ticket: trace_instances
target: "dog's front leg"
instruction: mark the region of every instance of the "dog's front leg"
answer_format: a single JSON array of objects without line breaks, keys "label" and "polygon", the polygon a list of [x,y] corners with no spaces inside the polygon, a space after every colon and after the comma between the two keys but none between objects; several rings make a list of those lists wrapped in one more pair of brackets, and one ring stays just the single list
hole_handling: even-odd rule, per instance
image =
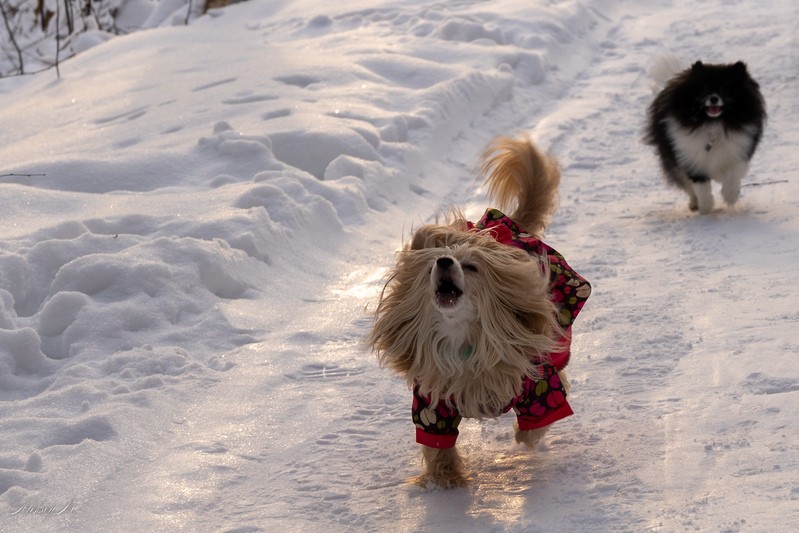
[{"label": "dog's front leg", "polygon": [[742,178],[745,176],[748,171],[748,163],[740,163],[733,166],[727,173],[722,182],[722,187],[721,191],[723,199],[728,206],[733,206],[739,198]]},{"label": "dog's front leg", "polygon": [[711,183],[708,178],[703,176],[698,178],[692,178],[692,186],[695,197],[697,201],[697,208],[700,214],[707,214],[713,211],[714,205],[714,200],[712,192]]},{"label": "dog's front leg", "polygon": [[463,460],[455,447],[447,448],[436,448],[423,446],[423,473],[415,479],[416,484],[429,489],[432,484],[440,488],[448,489],[467,485],[468,479],[465,473]]}]

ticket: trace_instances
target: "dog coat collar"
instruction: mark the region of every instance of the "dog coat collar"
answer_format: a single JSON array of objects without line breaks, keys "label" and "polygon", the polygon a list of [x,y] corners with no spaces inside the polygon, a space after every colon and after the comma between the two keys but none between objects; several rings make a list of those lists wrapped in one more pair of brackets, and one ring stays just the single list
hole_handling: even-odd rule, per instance
[{"label": "dog coat collar", "polygon": [[523,249],[532,255],[536,255],[547,258],[550,269],[550,288],[553,302],[558,309],[558,319],[561,326],[567,329],[571,326],[591,293],[591,286],[589,282],[568,265],[563,255],[556,250],[527,232],[505,214],[496,209],[488,209],[480,220],[475,224],[467,222],[468,228],[472,231],[487,231],[497,242]]}]

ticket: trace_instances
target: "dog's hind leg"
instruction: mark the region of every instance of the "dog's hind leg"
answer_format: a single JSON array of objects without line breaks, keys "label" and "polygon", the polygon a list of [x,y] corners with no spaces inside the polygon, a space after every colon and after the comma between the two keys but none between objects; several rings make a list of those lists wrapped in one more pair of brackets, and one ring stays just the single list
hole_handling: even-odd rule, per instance
[{"label": "dog's hind leg", "polygon": [[698,211],[698,202],[697,197],[693,190],[693,186],[691,185],[685,189],[689,197],[689,210],[694,211]]},{"label": "dog's hind leg", "polygon": [[[664,165],[664,175],[669,183],[685,191],[689,198],[689,209],[692,211],[700,210],[700,203],[697,191],[700,182],[705,181],[710,182],[703,176],[690,176],[675,163],[671,165]],[[712,196],[710,196],[711,204],[710,209],[712,209]]]},{"label": "dog's hind leg", "polygon": [[523,444],[529,448],[535,448],[548,430],[550,426],[547,426],[530,430],[521,430],[518,425],[518,423],[514,424],[515,436],[515,441],[518,443]]},{"label": "dog's hind leg", "polygon": [[[523,444],[529,448],[535,448],[545,435],[551,426],[551,424],[546,426],[527,430],[520,429],[518,421],[514,424],[515,440],[518,443]],[[569,393],[571,386],[566,373],[565,369],[562,369],[557,372],[565,395]]]}]

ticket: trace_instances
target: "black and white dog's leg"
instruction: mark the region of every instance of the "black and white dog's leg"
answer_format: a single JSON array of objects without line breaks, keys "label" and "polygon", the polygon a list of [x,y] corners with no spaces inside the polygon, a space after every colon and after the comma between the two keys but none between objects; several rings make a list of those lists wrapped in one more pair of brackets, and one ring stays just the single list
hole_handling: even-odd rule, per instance
[{"label": "black and white dog's leg", "polygon": [[748,162],[741,162],[730,168],[722,181],[722,186],[721,193],[725,203],[729,206],[732,206],[736,203],[740,196],[741,181],[748,171]]},{"label": "black and white dog's leg", "polygon": [[689,207],[693,210],[697,210],[702,214],[708,214],[714,209],[714,200],[712,192],[711,183],[710,179],[706,176],[700,175],[691,175],[690,177],[692,184],[692,193]]}]

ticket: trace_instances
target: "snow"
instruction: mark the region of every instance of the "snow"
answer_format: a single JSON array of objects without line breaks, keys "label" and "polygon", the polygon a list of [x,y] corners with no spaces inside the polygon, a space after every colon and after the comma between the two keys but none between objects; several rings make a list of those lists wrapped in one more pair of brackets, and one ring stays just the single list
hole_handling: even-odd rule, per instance
[{"label": "snow", "polygon": [[[88,33],[77,55],[51,71],[0,80],[0,191],[0,531],[304,531],[790,531],[799,521],[799,383],[795,270],[799,260],[799,185],[791,178],[798,160],[797,46],[799,7],[793,1],[621,2],[617,0],[412,2],[251,1],[212,11],[186,25],[184,3],[131,1],[129,18],[150,29],[112,38]],[[455,205],[475,220],[488,205],[473,170],[481,148],[496,135],[528,133],[561,160],[564,172],[560,208],[546,237],[595,288],[575,326],[570,374],[575,415],[556,424],[538,450],[529,451],[512,443],[512,418],[463,422],[459,443],[475,480],[469,488],[429,493],[405,482],[420,469],[410,414],[410,394],[400,378],[379,367],[363,343],[387,268],[412,227]],[[770,112],[767,128],[736,207],[701,216],[689,213],[685,196],[662,181],[654,155],[639,139],[651,93],[650,66],[663,53],[710,62],[744,60],[761,86]]]}]

